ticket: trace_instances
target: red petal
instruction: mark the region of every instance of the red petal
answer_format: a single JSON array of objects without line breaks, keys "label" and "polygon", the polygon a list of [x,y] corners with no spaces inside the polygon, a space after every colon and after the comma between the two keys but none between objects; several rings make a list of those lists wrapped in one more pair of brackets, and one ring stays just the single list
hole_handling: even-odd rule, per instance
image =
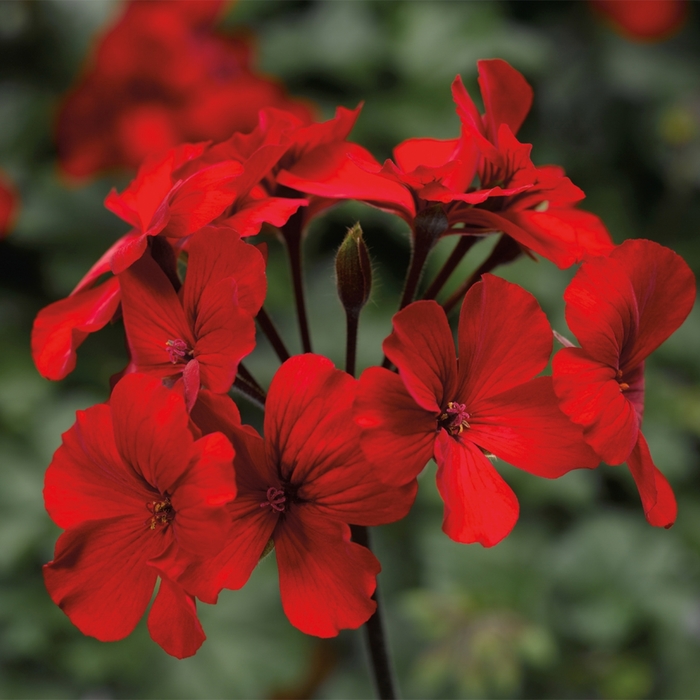
[{"label": "red petal", "polygon": [[626,460],[637,441],[640,427],[640,418],[633,403],[626,397],[616,379],[616,371],[610,367],[590,358],[584,350],[579,348],[564,348],[555,355],[553,362],[553,379],[555,391],[560,401],[560,408],[575,423],[584,427],[584,438],[607,464],[620,464]]},{"label": "red petal", "polygon": [[560,410],[552,385],[552,377],[540,377],[495,396],[470,406],[470,428],[463,434],[464,440],[469,440],[515,466],[542,477],[556,478],[575,468],[594,468],[599,464],[599,458],[584,441],[581,428],[570,421]]},{"label": "red petal", "polygon": [[357,447],[358,431],[352,420],[351,410],[356,391],[357,381],[344,372],[335,369],[331,361],[318,355],[306,354],[293,357],[285,362],[272,379],[267,398],[264,423],[264,430],[268,463],[277,467],[282,478],[298,484],[309,482],[326,471],[342,464],[343,459],[351,457],[353,440]]},{"label": "red petal", "polygon": [[622,360],[626,368],[634,367],[642,361],[665,341],[681,325],[692,309],[695,300],[696,288],[694,275],[685,261],[673,251],[652,241],[644,240],[628,240],[614,250],[609,256],[618,262],[631,282],[637,304],[639,322],[633,348],[626,348]]},{"label": "red petal", "polygon": [[173,485],[187,469],[194,452],[194,440],[188,428],[189,419],[182,396],[164,387],[159,379],[136,373],[125,376],[114,388],[110,402],[113,414],[114,431],[117,448],[127,463],[142,476],[148,484],[156,488],[161,494],[170,493]]},{"label": "red petal", "polygon": [[297,212],[301,206],[308,206],[310,200],[299,198],[269,197],[261,200],[248,199],[244,204],[237,204],[237,211],[230,217],[221,222],[234,230],[243,237],[257,235],[265,222],[279,228],[285,225],[291,216]]},{"label": "red petal", "polygon": [[396,314],[393,319],[393,331],[383,343],[383,349],[388,358],[396,365],[409,393],[422,408],[437,415],[445,403],[454,399],[454,393],[457,387],[457,367],[453,337],[443,309],[434,300],[414,302]]},{"label": "red petal", "polygon": [[452,437],[444,430],[440,430],[435,445],[435,457],[438,465],[437,480],[438,488],[445,503],[443,530],[454,541],[466,543],[478,542],[487,548],[495,545],[510,533],[518,518],[519,506],[516,496],[478,447],[467,440],[459,440]]},{"label": "red petal", "polygon": [[350,530],[347,525],[320,515],[313,508],[302,506],[291,512],[275,533],[275,546],[279,573],[282,604],[289,621],[304,633],[326,638],[336,636],[341,629],[356,629],[369,619],[377,607],[371,597],[376,587],[376,576],[382,568],[370,550],[350,541]]},{"label": "red petal", "polygon": [[245,585],[271,538],[278,521],[278,513],[272,513],[270,507],[262,508],[260,504],[267,501],[264,490],[252,492],[240,492],[236,500],[227,509],[232,522],[225,547],[220,553],[211,558],[201,559],[191,564],[178,580],[189,592],[208,603],[216,603],[218,595],[223,588],[237,590]]},{"label": "red petal", "polygon": [[234,278],[229,277],[206,287],[199,301],[194,330],[197,340],[192,354],[200,363],[202,385],[216,393],[226,393],[234,382],[239,362],[255,348],[255,324],[252,316],[236,304],[236,292],[237,288]]},{"label": "red petal", "polygon": [[92,289],[80,292],[65,299],[53,303],[41,310],[34,321],[31,340],[32,356],[40,374],[48,379],[58,380],[63,378],[75,368],[76,360],[76,350],[90,333],[97,331],[106,325],[114,315],[118,307],[120,299],[120,286],[117,278],[112,278]]},{"label": "red petal", "polygon": [[416,404],[400,377],[386,369],[375,367],[364,371],[359,381],[359,387],[353,410],[354,420],[362,430],[360,443],[365,456],[375,464],[377,477],[386,483],[395,485],[407,483],[416,477],[432,457],[437,425],[435,413],[427,411]]},{"label": "red petal", "polygon": [[225,505],[234,500],[237,491],[233,466],[234,452],[230,443],[222,433],[213,433],[194,442],[194,456],[187,471],[172,487],[171,501],[176,514],[172,524],[178,545],[192,554],[202,556],[212,556],[220,552],[224,545],[230,527],[231,517]]},{"label": "red petal", "polygon": [[200,373],[200,363],[196,358],[188,362],[185,366],[182,373],[182,380],[184,391],[184,398],[187,411],[190,412],[195,404],[201,386]]},{"label": "red petal", "polygon": [[215,219],[236,199],[238,192],[236,180],[243,172],[243,166],[235,161],[225,161],[196,172],[183,182],[181,186],[170,195],[170,218],[162,234],[172,238],[184,237],[211,223]]},{"label": "red petal", "polygon": [[393,180],[378,174],[373,174],[360,167],[347,156],[353,155],[358,159],[376,162],[369,152],[355,144],[339,143],[320,147],[310,152],[289,170],[282,170],[277,176],[278,183],[306,193],[337,199],[354,199],[366,202],[391,211],[395,211],[411,222],[415,215],[415,204],[407,188]]},{"label": "red petal", "polygon": [[153,499],[153,492],[146,487],[138,474],[125,464],[115,445],[111,410],[109,406],[101,404],[77,413],[76,423],[63,436],[62,446],[58,448],[46,473],[44,492],[45,506],[51,518],[60,528],[69,528],[89,520],[97,520],[119,516],[136,515],[145,523],[148,517],[145,505]]},{"label": "red petal", "polygon": [[467,404],[467,411],[476,402],[507,390],[529,380],[545,368],[549,360],[553,343],[551,329],[545,315],[534,297],[519,286],[489,274],[484,274],[481,282],[473,286],[466,295],[461,309],[458,333],[459,345],[460,402]]},{"label": "red petal", "polygon": [[229,277],[234,277],[237,287],[237,303],[253,316],[257,314],[263,303],[266,292],[265,261],[261,253],[255,246],[242,242],[236,232],[228,228],[206,227],[192,236],[188,242],[189,259],[183,293],[183,304],[189,320],[193,326],[197,306],[206,287]]},{"label": "red petal", "polygon": [[488,125],[488,135],[494,143],[501,123],[509,126],[513,134],[516,134],[530,110],[533,98],[533,90],[521,74],[502,59],[492,59],[477,61],[479,73],[479,83],[485,107],[485,120]]},{"label": "red petal", "polygon": [[417,167],[438,168],[455,159],[459,143],[459,139],[442,140],[427,138],[413,138],[403,142],[394,148],[393,153],[396,164],[406,173],[413,172]]},{"label": "red petal", "polygon": [[643,506],[646,519],[653,526],[669,528],[674,524],[677,514],[677,504],[672,488],[664,476],[653,463],[647,443],[640,430],[638,440],[627,461],[630,470],[637,486]]},{"label": "red petal", "polygon": [[169,544],[167,529],[151,531],[137,518],[118,517],[100,521],[92,520],[69,529],[58,539],[54,560],[43,567],[46,586],[52,599],[81,631],[102,641],[114,641],[124,638],[132,631],[143,614],[151,598],[157,577],[156,571],[146,563]]},{"label": "red petal", "polygon": [[149,613],[147,624],[151,638],[169,654],[179,659],[185,658],[194,655],[206,638],[197,616],[196,605],[193,597],[187,594],[181,587],[165,578],[161,578],[159,590]]},{"label": "red petal", "polygon": [[174,364],[168,352],[168,341],[183,340],[189,348],[194,348],[195,337],[187,321],[179,298],[167,277],[155,261],[149,256],[144,256],[119,276],[122,290],[122,305],[125,327],[133,361],[140,371],[152,372],[159,376],[168,376],[183,370],[184,363]]},{"label": "red petal", "polygon": [[632,284],[618,261],[611,257],[597,259],[583,264],[564,293],[566,304],[566,316],[569,327],[590,357],[616,370],[620,365],[620,357],[629,339],[635,337],[639,319],[638,307]]}]

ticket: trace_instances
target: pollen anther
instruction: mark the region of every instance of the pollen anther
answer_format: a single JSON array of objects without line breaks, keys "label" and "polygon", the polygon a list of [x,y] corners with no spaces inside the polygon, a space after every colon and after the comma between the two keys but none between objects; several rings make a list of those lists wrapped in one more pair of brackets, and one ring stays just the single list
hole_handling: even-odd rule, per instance
[{"label": "pollen anther", "polygon": [[175,514],[168,496],[163,501],[153,501],[146,504],[147,509],[152,513],[152,517],[147,521],[150,530],[155,530],[158,525],[166,527],[173,518]]},{"label": "pollen anther", "polygon": [[168,355],[172,364],[176,364],[185,363],[192,359],[192,354],[190,348],[184,340],[180,339],[168,339],[165,344]]},{"label": "pollen anther", "polygon": [[267,501],[260,503],[260,508],[269,507],[278,512],[284,512],[286,504],[286,495],[284,491],[271,486],[267,491]]},{"label": "pollen anther", "polygon": [[455,402],[449,402],[446,407],[445,412],[439,416],[439,421],[446,430],[452,435],[458,435],[462,433],[464,429],[470,427],[468,421],[470,414],[466,412],[466,405]]}]

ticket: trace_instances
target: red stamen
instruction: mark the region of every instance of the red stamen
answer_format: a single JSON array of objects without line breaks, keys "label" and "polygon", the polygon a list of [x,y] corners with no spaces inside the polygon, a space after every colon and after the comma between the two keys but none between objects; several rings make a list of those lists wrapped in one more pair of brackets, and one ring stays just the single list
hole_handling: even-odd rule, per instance
[{"label": "red stamen", "polygon": [[471,416],[466,410],[466,405],[455,402],[449,402],[443,414],[441,414],[438,420],[442,427],[446,429],[452,435],[461,434],[465,428],[470,428],[468,421]]},{"label": "red stamen", "polygon": [[284,512],[286,501],[286,495],[284,491],[271,486],[267,491],[266,495],[268,500],[259,504],[261,508],[269,506],[277,512]]},{"label": "red stamen", "polygon": [[168,353],[171,363],[175,364],[186,363],[193,358],[191,350],[185,341],[181,339],[171,339],[166,341],[166,350]]}]

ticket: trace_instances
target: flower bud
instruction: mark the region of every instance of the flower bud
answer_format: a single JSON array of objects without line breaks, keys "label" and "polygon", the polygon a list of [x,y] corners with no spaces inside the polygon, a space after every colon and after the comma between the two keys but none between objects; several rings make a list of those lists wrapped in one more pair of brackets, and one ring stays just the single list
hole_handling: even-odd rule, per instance
[{"label": "flower bud", "polygon": [[341,301],[347,313],[358,314],[368,300],[371,291],[372,275],[371,263],[360,224],[356,223],[347,233],[344,240],[339,249],[335,260],[338,293]]}]

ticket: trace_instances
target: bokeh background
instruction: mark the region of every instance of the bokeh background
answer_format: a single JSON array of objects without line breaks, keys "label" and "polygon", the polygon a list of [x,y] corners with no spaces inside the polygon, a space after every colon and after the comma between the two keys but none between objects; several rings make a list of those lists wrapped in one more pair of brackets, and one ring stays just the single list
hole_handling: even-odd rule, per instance
[{"label": "bokeh background", "polygon": [[[150,641],[144,620],[127,640],[106,644],[82,636],[46,595],[40,566],[50,559],[58,532],[44,512],[41,492],[44,471],[77,410],[107,399],[109,378],[126,363],[122,333],[118,323],[93,336],[80,348],[77,371],[58,384],[41,379],[28,354],[33,315],[48,303],[65,296],[106,247],[127,229],[101,205],[111,186],[123,187],[131,177],[125,170],[75,184],[58,173],[54,125],[59,104],[78,75],[99,32],[120,13],[119,3],[102,0],[0,1],[0,164],[21,194],[21,209],[12,232],[0,245],[0,696],[11,698],[372,698],[360,632],[349,631],[327,641],[306,637],[288,624],[279,602],[274,555],[264,559],[243,591],[224,591],[217,607],[199,606],[208,639],[195,657],[178,663]],[[434,464],[425,470],[416,507],[405,520],[374,532],[391,645],[405,698],[700,698],[700,311],[697,306],[685,324],[648,362],[645,432],[656,462],[676,489],[679,519],[669,532],[647,526],[628,469],[608,467],[547,482],[499,464],[521,501],[521,517],[512,535],[492,549],[454,544],[440,531],[442,505],[434,485]],[[352,137],[383,159],[400,140],[414,136],[454,137],[459,127],[448,88],[458,72],[476,97],[476,59],[502,57],[524,73],[535,89],[534,107],[518,137],[532,144],[535,164],[558,163],[587,194],[584,207],[602,216],[616,242],[633,237],[651,238],[678,251],[698,274],[700,267],[700,6],[692,5],[682,28],[664,41],[638,42],[621,34],[586,2],[427,2],[242,0],[228,10],[221,28],[248,27],[257,38],[258,69],[282,79],[292,94],[315,100],[326,118],[337,105],[366,104]],[[375,261],[375,289],[360,322],[360,365],[377,364],[398,298],[409,251],[404,223],[352,202],[334,210],[312,226],[305,250],[313,348],[343,363],[345,321],[333,286],[332,259],[347,227],[360,220]],[[498,272],[536,294],[556,330],[566,333],[561,295],[573,272],[525,259]],[[299,347],[283,250],[271,234],[261,234],[270,245],[268,309],[291,347]],[[261,382],[268,382],[278,364],[263,338],[247,366]],[[448,292],[487,254],[488,243],[478,245],[450,281]],[[444,242],[429,260],[433,275],[454,243]],[[260,413],[241,401],[246,420],[260,425]]]}]

